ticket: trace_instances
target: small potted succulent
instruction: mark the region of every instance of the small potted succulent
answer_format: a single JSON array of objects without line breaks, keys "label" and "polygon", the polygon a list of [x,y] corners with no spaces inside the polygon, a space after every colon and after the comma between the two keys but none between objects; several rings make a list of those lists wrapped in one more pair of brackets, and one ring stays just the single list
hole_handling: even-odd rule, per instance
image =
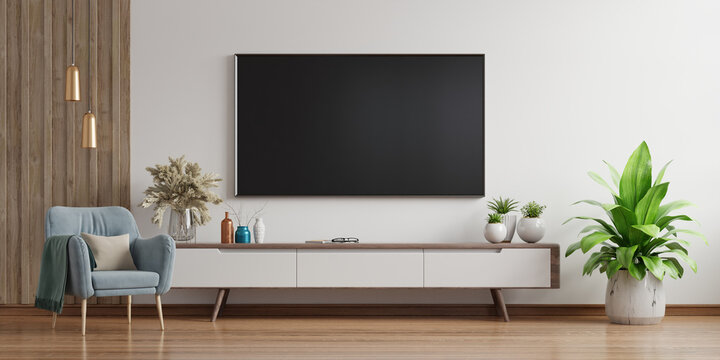
[{"label": "small potted succulent", "polygon": [[532,201],[522,206],[521,211],[523,216],[518,223],[517,230],[518,234],[523,241],[530,243],[534,243],[540,241],[543,237],[545,233],[546,227],[544,219],[540,218],[546,206],[545,205],[541,205],[534,201]]},{"label": "small potted succulent", "polygon": [[494,199],[488,203],[488,208],[494,212],[501,215],[505,226],[507,230],[507,234],[502,242],[511,242],[514,236],[517,222],[517,216],[509,214],[517,210],[518,202],[510,198],[499,197]]},{"label": "small potted succulent", "polygon": [[492,243],[499,243],[503,241],[507,233],[507,229],[503,223],[503,215],[496,213],[488,214],[487,223],[484,230],[484,235],[487,240]]}]

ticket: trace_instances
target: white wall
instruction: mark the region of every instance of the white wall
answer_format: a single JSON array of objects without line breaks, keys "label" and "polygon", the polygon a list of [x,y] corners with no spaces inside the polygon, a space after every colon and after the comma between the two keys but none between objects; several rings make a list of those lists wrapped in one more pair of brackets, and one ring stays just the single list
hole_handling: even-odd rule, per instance
[{"label": "white wall", "polygon": [[[226,180],[218,191],[234,205],[256,208],[269,201],[264,216],[267,227],[267,242],[293,242],[351,234],[367,242],[439,242],[484,241],[481,232],[486,211],[486,199],[400,198],[233,198],[233,54],[239,52],[284,53],[486,53],[486,191],[489,197],[501,195],[546,203],[549,228],[544,241],[561,243],[562,251],[575,239],[581,223],[560,226],[564,219],[578,214],[598,214],[594,209],[569,206],[573,201],[589,198],[610,202],[608,194],[585,175],[589,169],[607,174],[601,159],[620,167],[640,141],[648,140],[657,168],[670,159],[675,159],[665,178],[672,181],[668,199],[690,199],[698,205],[687,212],[699,220],[712,245],[695,245],[690,252],[699,262],[699,271],[679,281],[667,280],[668,303],[720,303],[720,289],[716,280],[720,272],[717,213],[713,210],[720,198],[717,134],[720,129],[719,1],[332,1],[199,1],[132,1],[131,17],[132,204],[137,205],[151,180],[144,168],[181,154],[200,163],[204,170],[219,172]],[[231,302],[312,302],[389,303],[394,302],[465,303],[490,301],[484,290],[410,291],[237,290],[231,297]],[[505,293],[509,303],[604,303],[604,276],[580,277],[584,255],[562,260],[561,290],[516,290]],[[213,291],[173,291],[164,301],[180,303],[213,302]],[[213,223],[198,230],[202,242],[218,242],[222,206],[212,207]],[[142,234],[151,235],[160,231],[149,222],[150,210],[134,209]]]}]

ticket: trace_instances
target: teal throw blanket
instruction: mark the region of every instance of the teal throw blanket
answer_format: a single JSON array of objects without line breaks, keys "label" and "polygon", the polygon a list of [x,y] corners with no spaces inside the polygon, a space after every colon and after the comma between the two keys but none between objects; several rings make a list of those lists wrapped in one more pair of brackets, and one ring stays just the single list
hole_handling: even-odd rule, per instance
[{"label": "teal throw blanket", "polygon": [[[67,282],[68,266],[68,253],[67,249],[69,240],[73,235],[59,235],[48,238],[45,243],[42,258],[37,293],[35,301],[35,307],[51,311],[60,314],[63,307],[65,290]],[[95,259],[88,245],[89,259],[92,270],[96,267]]]}]

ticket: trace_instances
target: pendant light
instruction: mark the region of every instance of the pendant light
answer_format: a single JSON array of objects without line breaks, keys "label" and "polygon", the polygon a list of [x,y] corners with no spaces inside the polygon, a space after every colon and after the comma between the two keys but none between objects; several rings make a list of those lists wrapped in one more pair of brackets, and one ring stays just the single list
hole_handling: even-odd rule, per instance
[{"label": "pendant light", "polygon": [[91,81],[91,55],[92,51],[91,44],[91,13],[90,9],[91,4],[91,0],[88,0],[88,77],[87,85],[88,99],[88,112],[83,115],[82,122],[82,137],[81,148],[97,148],[96,123],[96,117],[92,112],[92,92],[90,87]]},{"label": "pendant light", "polygon": [[66,72],[65,101],[80,101],[80,81],[79,68],[75,64],[75,0],[72,0],[72,61],[71,65],[67,67]]}]

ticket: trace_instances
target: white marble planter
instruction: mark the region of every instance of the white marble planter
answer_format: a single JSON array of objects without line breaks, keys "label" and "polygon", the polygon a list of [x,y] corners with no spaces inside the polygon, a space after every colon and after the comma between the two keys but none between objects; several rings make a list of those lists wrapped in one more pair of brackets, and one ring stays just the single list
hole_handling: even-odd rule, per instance
[{"label": "white marble planter", "polygon": [[665,299],[665,294],[662,282],[649,273],[645,277],[641,282],[632,277],[627,270],[619,270],[608,282],[606,292],[606,313],[612,323],[623,324],[634,324],[638,325],[655,324],[661,322],[664,316],[666,304]]},{"label": "white marble planter", "polygon": [[539,241],[543,238],[546,229],[545,222],[542,218],[528,218],[522,217],[517,225],[517,232],[521,239],[526,242],[530,243],[534,243]]},{"label": "white marble planter", "polygon": [[487,240],[492,243],[499,243],[501,242],[506,238],[507,230],[504,224],[500,223],[488,223],[484,230],[484,235]]},{"label": "white marble planter", "polygon": [[516,215],[504,214],[503,217],[503,223],[507,229],[506,236],[503,242],[511,242],[514,236],[517,222],[517,217]]}]

